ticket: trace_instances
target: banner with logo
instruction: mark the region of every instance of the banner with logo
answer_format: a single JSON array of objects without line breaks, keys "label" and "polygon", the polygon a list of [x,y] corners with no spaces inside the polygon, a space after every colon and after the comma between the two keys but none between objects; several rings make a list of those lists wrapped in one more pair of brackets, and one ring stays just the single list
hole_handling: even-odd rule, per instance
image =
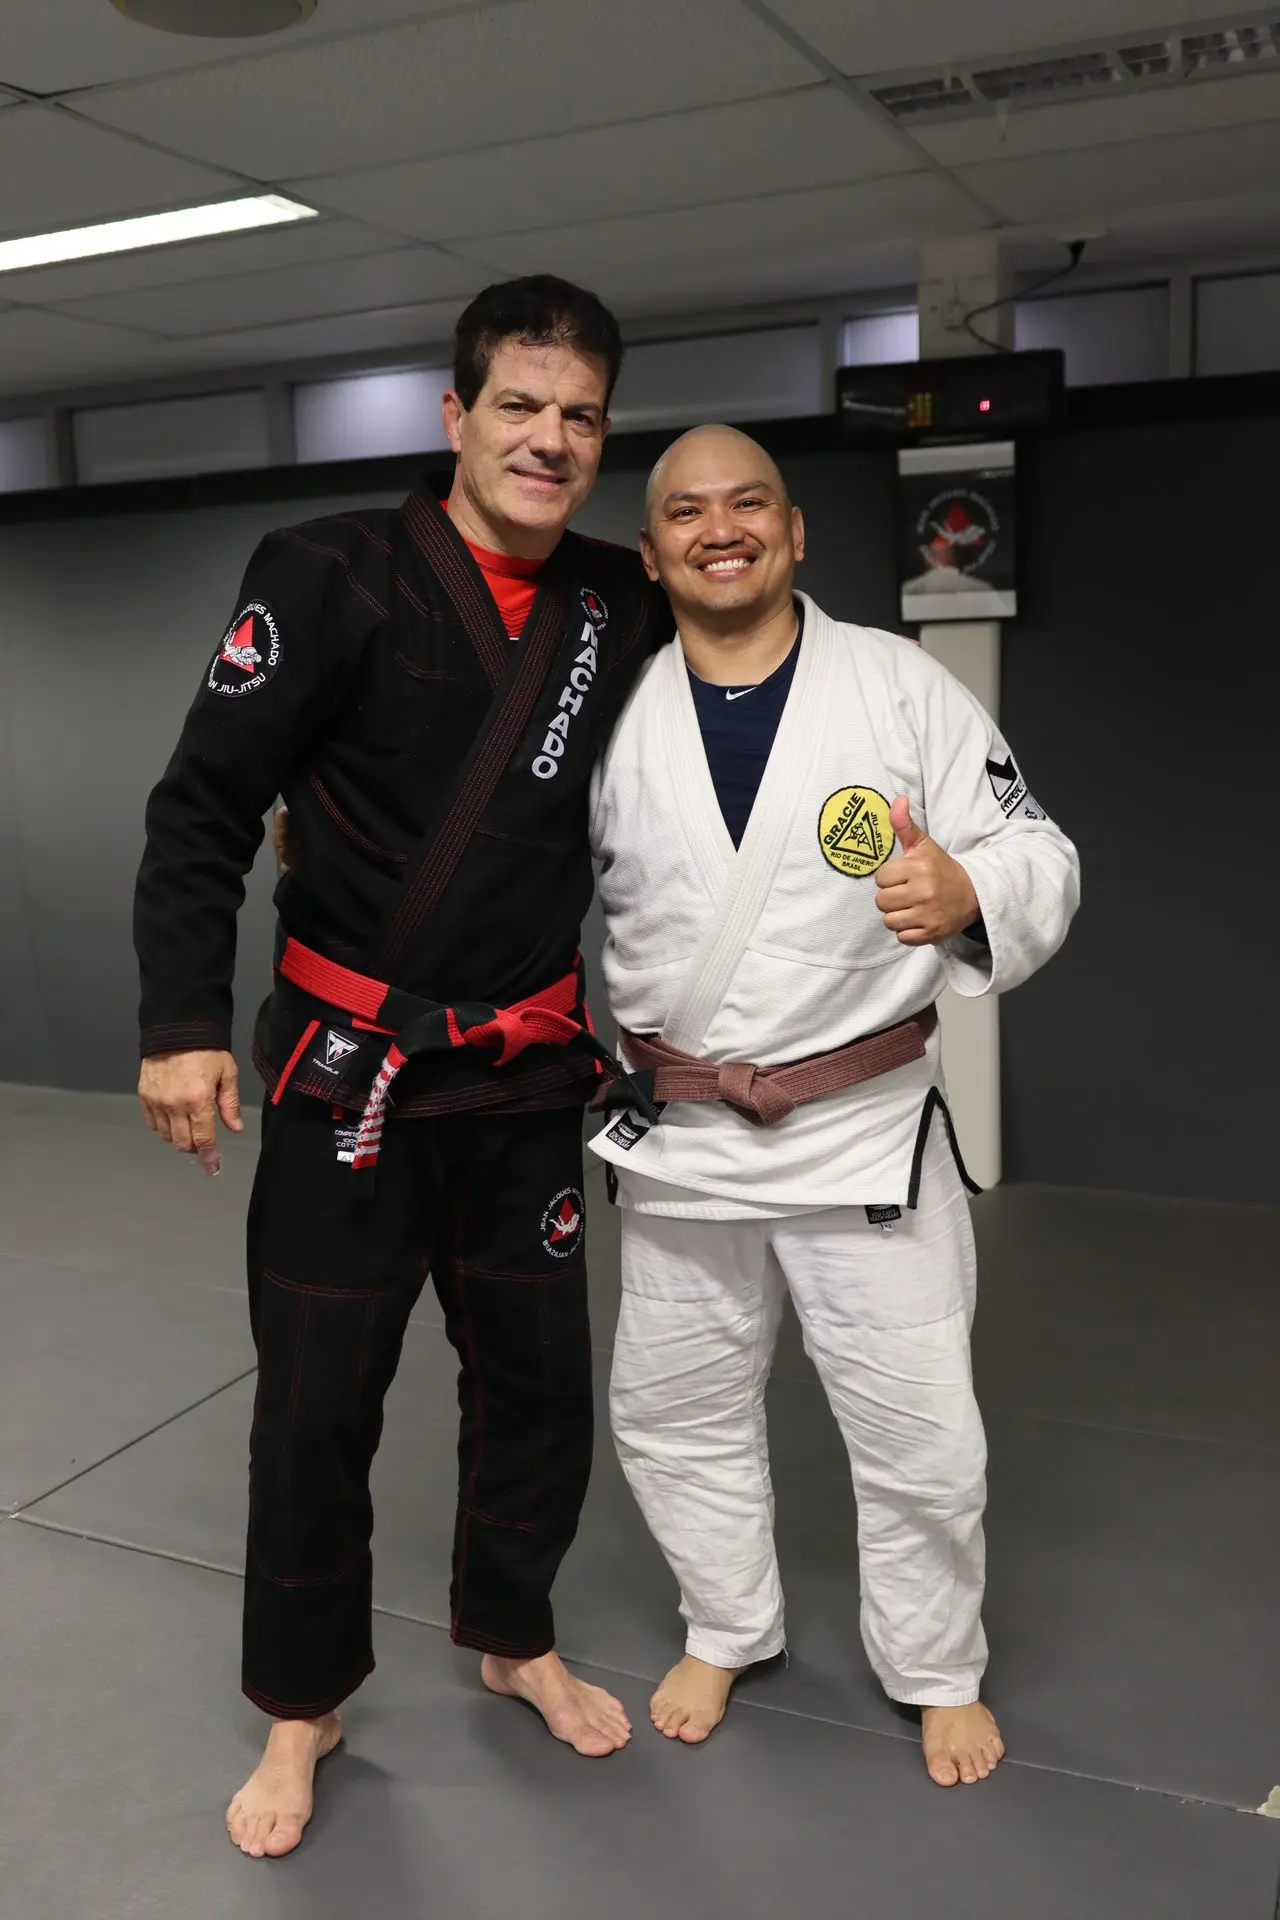
[{"label": "banner with logo", "polygon": [[901,449],[898,454],[899,568],[902,619],[911,622],[1003,619],[1016,615],[1015,542],[1015,447],[1012,441],[969,445]]}]

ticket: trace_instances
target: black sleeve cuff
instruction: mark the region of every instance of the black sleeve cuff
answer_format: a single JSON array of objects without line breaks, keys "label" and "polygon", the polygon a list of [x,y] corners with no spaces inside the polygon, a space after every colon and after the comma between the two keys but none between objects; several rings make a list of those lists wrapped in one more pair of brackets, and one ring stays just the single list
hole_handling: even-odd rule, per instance
[{"label": "black sleeve cuff", "polygon": [[142,1028],[139,1052],[142,1058],[202,1050],[231,1051],[231,1029],[226,1023],[213,1021],[173,1023]]}]

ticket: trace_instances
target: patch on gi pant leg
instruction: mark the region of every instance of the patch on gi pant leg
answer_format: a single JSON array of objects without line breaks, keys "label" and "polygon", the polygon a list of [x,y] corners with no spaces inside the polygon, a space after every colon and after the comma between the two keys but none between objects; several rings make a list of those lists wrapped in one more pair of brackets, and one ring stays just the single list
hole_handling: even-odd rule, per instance
[{"label": "patch on gi pant leg", "polygon": [[850,786],[833,793],[822,806],[819,823],[819,840],[823,857],[832,868],[849,877],[866,877],[878,870],[889,858],[895,842],[889,802],[876,790],[860,786]]},{"label": "patch on gi pant leg", "polygon": [[869,1224],[881,1226],[884,1231],[891,1231],[894,1224],[902,1219],[902,1208],[897,1205],[880,1205],[878,1206],[867,1206],[865,1210]]},{"label": "patch on gi pant leg", "polygon": [[579,1251],[582,1243],[585,1220],[585,1204],[581,1190],[571,1186],[559,1191],[548,1204],[542,1215],[540,1226],[543,1249],[555,1259],[567,1259]]},{"label": "patch on gi pant leg", "polygon": [[1046,813],[1030,795],[1025,781],[1011,753],[1006,748],[1004,760],[986,759],[986,770],[995,798],[1006,818],[1015,819],[1046,820]]},{"label": "patch on gi pant leg", "polygon": [[278,625],[270,608],[264,602],[252,601],[243,608],[230,625],[210,666],[207,682],[208,690],[215,695],[232,698],[241,697],[258,691],[275,676],[281,656],[281,643]]}]

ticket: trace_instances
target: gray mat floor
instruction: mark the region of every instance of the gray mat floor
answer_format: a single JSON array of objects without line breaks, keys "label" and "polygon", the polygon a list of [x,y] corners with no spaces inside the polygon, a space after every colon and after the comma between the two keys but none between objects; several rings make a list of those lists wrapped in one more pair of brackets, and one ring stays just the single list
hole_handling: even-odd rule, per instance
[{"label": "gray mat floor", "polygon": [[[1280,1647],[1274,1601],[1280,1586],[1280,1410],[1274,1378],[1280,1335],[1280,1212],[1047,1189],[1004,1188],[975,1203],[982,1271],[975,1361],[991,1439],[989,1691],[1011,1758],[984,1789],[941,1793],[926,1781],[912,1724],[880,1698],[857,1643],[852,1499],[837,1433],[790,1323],[769,1395],[780,1552],[789,1601],[790,1666],[751,1679],[706,1749],[672,1749],[646,1727],[647,1688],[680,1649],[674,1591],[604,1440],[580,1537],[557,1592],[564,1652],[625,1698],[638,1735],[618,1760],[588,1764],[550,1742],[532,1716],[489,1698],[445,1631],[455,1368],[429,1291],[415,1315],[377,1469],[378,1671],[351,1708],[348,1747],[326,1765],[316,1822],[292,1862],[246,1863],[220,1835],[221,1806],[251,1764],[261,1722],[235,1690],[251,1353],[242,1306],[239,1243],[254,1143],[232,1142],[223,1179],[211,1184],[144,1134],[131,1102],[0,1087],[0,1914],[26,1920],[250,1920],[263,1916],[557,1920],[664,1913],[671,1920],[949,1916],[1060,1920],[1276,1920],[1280,1824],[1254,1813],[1280,1779]],[[601,1385],[617,1301],[617,1222],[592,1178],[590,1258]]]}]

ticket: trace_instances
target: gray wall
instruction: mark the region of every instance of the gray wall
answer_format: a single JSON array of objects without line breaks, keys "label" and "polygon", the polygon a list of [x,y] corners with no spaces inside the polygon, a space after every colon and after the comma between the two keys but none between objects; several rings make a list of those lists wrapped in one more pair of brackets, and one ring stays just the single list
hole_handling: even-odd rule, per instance
[{"label": "gray wall", "polygon": [[[243,567],[263,531],[326,511],[331,503],[308,501],[0,527],[0,1080],[127,1092],[137,1084],[137,985],[130,926],[133,882],[141,852],[145,796],[161,773],[218,640],[233,615]],[[264,850],[251,877],[240,932],[236,1043],[248,1100],[256,1100],[258,1084],[247,1057],[253,1010],[270,986],[272,862]]]}]

